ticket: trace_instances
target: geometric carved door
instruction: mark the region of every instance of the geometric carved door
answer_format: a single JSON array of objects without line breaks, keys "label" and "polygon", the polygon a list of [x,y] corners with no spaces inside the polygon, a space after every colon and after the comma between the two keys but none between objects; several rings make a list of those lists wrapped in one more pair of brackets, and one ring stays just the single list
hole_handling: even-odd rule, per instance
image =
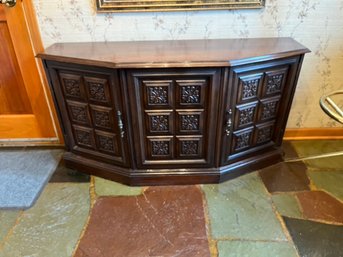
[{"label": "geometric carved door", "polygon": [[213,166],[214,155],[216,114],[215,109],[218,90],[214,90],[220,85],[220,69],[196,69],[174,70],[176,71],[170,70],[136,70],[128,73],[128,77],[130,92],[130,99],[136,99],[131,104],[133,119],[133,123],[138,125],[134,134],[136,142],[139,142],[139,150],[137,153],[138,166],[143,168],[162,166],[167,165],[183,167],[198,165],[202,167],[208,167]]},{"label": "geometric carved door", "polygon": [[233,76],[231,88],[237,89],[231,95],[226,96],[231,99],[231,107],[228,107],[227,120],[230,120],[231,125],[229,129],[231,133],[226,137],[224,163],[229,163],[230,160],[270,146],[276,145],[282,135],[280,129],[285,121],[286,122],[285,112],[288,107],[283,104],[287,102],[290,95],[282,93],[289,91],[285,88],[293,85],[295,72],[298,61],[297,57],[295,58],[280,61],[268,62],[260,65],[237,67],[232,69],[231,76]]}]

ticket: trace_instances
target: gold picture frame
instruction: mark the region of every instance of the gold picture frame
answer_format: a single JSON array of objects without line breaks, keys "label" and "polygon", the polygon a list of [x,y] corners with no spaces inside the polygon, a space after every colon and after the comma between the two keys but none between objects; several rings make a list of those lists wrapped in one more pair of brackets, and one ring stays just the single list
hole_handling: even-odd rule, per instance
[{"label": "gold picture frame", "polygon": [[179,11],[202,10],[237,9],[241,9],[262,8],[265,4],[265,0],[137,0],[97,0],[97,12],[142,12]]}]

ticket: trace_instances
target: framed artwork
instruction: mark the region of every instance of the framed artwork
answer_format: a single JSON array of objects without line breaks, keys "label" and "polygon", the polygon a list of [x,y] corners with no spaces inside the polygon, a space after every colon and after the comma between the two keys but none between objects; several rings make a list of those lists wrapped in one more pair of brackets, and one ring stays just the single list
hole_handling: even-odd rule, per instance
[{"label": "framed artwork", "polygon": [[97,12],[135,12],[170,11],[179,11],[202,10],[208,10],[231,9],[263,8],[265,4],[265,0],[137,0],[97,0]]}]

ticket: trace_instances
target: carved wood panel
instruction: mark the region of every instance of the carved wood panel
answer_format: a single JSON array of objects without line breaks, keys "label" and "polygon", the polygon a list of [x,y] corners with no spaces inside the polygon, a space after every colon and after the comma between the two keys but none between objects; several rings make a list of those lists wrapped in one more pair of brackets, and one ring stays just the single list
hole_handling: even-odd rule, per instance
[{"label": "carved wood panel", "polygon": [[218,102],[211,99],[214,86],[214,82],[218,83],[215,86],[219,86],[219,70],[214,69],[204,70],[170,70],[133,71],[129,73],[128,77],[131,95],[132,100],[133,116],[136,124],[140,124],[139,133],[135,133],[140,145],[141,153],[137,153],[138,165],[145,167],[148,165],[162,165],[167,164],[160,161],[168,161],[168,165],[172,165],[173,161],[179,165],[184,162],[185,165],[192,165],[191,159],[196,163],[208,164],[213,161],[210,157],[212,154],[208,148],[214,146],[214,138],[208,136],[215,131],[209,129],[214,126],[213,120],[217,117],[213,113],[213,107],[210,105]]},{"label": "carved wood panel", "polygon": [[[231,92],[227,96],[227,103],[231,102],[231,106],[226,106],[227,110],[233,109],[233,125],[231,129],[231,135],[225,137],[225,157],[221,159],[223,163],[230,163],[230,160],[242,157],[245,153],[249,154],[256,148],[261,149],[262,145],[269,146],[276,143],[279,139],[276,137],[281,134],[274,131],[279,128],[278,124],[285,118],[280,114],[286,110],[282,103],[282,98],[285,97],[284,91],[286,86],[291,86],[290,81],[294,78],[290,76],[290,70],[294,70],[296,59],[286,59],[273,62],[266,62],[262,64],[249,65],[232,68]],[[228,119],[227,114],[224,118]]]},{"label": "carved wood panel", "polygon": [[[58,64],[52,64],[50,69],[53,76],[55,92],[58,96],[57,99],[62,110],[64,105],[67,112],[61,112],[62,119],[65,120],[64,124],[71,124],[65,127],[66,132],[71,140],[68,140],[69,148],[75,153],[86,156],[92,156],[105,162],[124,164],[127,162],[124,155],[126,151],[122,142],[122,139],[118,129],[116,113],[117,108],[122,106],[118,80],[115,74],[111,71],[106,72],[106,69],[102,69],[90,68],[85,66],[77,67],[74,65],[63,65],[62,69]],[[70,70],[66,69],[70,66]]]}]

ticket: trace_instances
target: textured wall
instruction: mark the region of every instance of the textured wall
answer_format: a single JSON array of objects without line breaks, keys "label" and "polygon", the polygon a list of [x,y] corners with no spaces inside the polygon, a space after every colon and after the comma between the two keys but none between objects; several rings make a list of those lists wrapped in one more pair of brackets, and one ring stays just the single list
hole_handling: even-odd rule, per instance
[{"label": "textured wall", "polygon": [[328,127],[341,126],[334,122],[322,112],[318,104],[318,100],[322,94],[338,89],[343,89],[343,0],[267,0],[265,9],[226,11],[215,11],[140,13],[118,14],[96,14],[95,7],[95,0],[33,0],[39,20],[43,42],[46,47],[55,42],[84,41],[160,40],[173,39],[222,38],[255,37],[282,37],[289,36],[294,38],[312,50],[312,52],[306,56],[288,124],[288,128],[303,127]]}]

